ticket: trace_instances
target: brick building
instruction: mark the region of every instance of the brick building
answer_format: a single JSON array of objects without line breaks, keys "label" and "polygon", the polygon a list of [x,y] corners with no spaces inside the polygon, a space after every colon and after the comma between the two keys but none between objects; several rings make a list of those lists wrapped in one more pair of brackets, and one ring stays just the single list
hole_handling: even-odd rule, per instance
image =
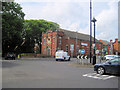
[{"label": "brick building", "polygon": [[[49,30],[45,33],[42,34],[42,54],[45,56],[54,56],[56,51],[58,50],[62,50],[67,51],[69,55],[73,56],[77,56],[75,55],[79,54],[79,50],[84,49],[85,51],[85,55],[89,55],[90,51],[90,50],[89,46],[90,48],[89,40],[90,36],[89,35],[75,32],[62,29],[60,29],[58,30],[53,32],[50,30]],[[102,43],[96,39],[96,50],[98,50],[101,52],[98,54],[102,54]],[[93,38],[92,39],[93,41]]]},{"label": "brick building", "polygon": [[117,38],[116,38],[114,43],[113,41],[113,54],[119,54],[120,56],[120,40],[119,42]]},{"label": "brick building", "polygon": [[106,55],[109,54],[107,55],[112,54],[112,52],[111,43],[105,40],[99,40],[103,45],[103,51],[102,49],[103,55]]}]

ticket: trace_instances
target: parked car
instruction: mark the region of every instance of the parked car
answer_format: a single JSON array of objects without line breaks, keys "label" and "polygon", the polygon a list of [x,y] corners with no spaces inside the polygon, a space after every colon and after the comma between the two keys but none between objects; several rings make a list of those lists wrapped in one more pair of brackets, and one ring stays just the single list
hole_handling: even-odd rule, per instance
[{"label": "parked car", "polygon": [[120,58],[119,57],[114,59],[104,62],[106,63],[95,64],[94,68],[94,72],[95,71],[99,74],[111,73],[112,74],[119,74],[120,76]]},{"label": "parked car", "polygon": [[11,59],[15,60],[16,56],[15,53],[11,52],[9,52],[5,55],[5,59]]},{"label": "parked car", "polygon": [[70,57],[67,52],[62,51],[64,50],[60,50],[58,51],[57,51],[55,55],[56,61],[61,60],[65,60],[70,61]]},{"label": "parked car", "polygon": [[120,56],[116,55],[107,55],[103,57],[106,59],[104,60],[111,60]]}]

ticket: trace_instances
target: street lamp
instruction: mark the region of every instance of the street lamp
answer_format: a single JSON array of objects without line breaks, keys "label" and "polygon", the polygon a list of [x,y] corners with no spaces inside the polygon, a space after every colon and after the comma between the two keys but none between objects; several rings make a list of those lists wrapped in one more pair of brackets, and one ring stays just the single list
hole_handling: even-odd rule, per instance
[{"label": "street lamp", "polygon": [[96,64],[96,60],[95,49],[95,22],[97,21],[94,17],[93,20],[90,21],[94,23],[94,50],[93,61],[93,65]]},{"label": "street lamp", "polygon": [[92,37],[91,39],[92,35],[92,24],[91,19],[92,21],[92,1],[90,0],[90,64],[91,62],[92,50],[91,51],[92,41]]},{"label": "street lamp", "polygon": [[77,30],[76,32],[76,57],[77,55]]}]

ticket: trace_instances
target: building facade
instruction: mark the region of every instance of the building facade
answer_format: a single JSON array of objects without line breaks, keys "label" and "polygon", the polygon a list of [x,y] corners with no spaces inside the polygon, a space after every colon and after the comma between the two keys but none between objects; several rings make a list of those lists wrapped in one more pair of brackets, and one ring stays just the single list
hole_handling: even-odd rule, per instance
[{"label": "building facade", "polygon": [[[57,31],[51,32],[53,31],[49,30],[45,33],[42,34],[42,54],[45,56],[55,56],[56,51],[59,50],[63,50],[67,52],[69,52],[67,53],[71,56],[76,56],[76,55],[80,53],[78,52],[82,49],[86,50],[85,51],[84,55],[85,53],[85,55],[89,55],[90,51],[89,37],[91,36],[84,34],[75,32],[62,29],[60,29]],[[100,56],[102,53],[102,43],[96,39],[96,42],[95,47],[97,51],[99,51]],[[93,41],[93,38],[92,39]]]},{"label": "building facade", "polygon": [[114,43],[113,41],[113,54],[120,55],[120,40],[119,42],[117,38],[116,38]]},{"label": "building facade", "polygon": [[113,50],[112,51],[111,44],[111,43],[105,40],[99,40],[103,45],[102,54],[105,55],[111,55]]}]

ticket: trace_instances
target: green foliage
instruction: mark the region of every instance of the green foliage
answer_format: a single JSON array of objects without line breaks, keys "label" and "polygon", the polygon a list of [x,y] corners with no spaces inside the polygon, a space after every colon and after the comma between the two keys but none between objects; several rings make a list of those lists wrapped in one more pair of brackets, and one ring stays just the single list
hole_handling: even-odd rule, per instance
[{"label": "green foliage", "polygon": [[25,20],[24,26],[23,37],[25,37],[27,45],[26,48],[28,49],[25,51],[29,51],[30,49],[30,52],[33,52],[33,49],[35,42],[34,40],[36,39],[36,43],[38,43],[41,48],[41,46],[40,42],[42,41],[42,32],[47,32],[45,31],[50,30],[54,31],[59,28],[59,25],[57,23],[51,22],[46,21],[46,20],[41,19],[39,20]]},{"label": "green foliage", "polygon": [[[42,32],[46,32],[48,30],[56,31],[54,30],[59,29],[59,25],[56,23],[47,21],[42,19],[38,20],[24,20],[24,16],[25,16],[24,12],[22,12],[22,8],[18,3],[12,2],[3,2],[2,5],[2,12],[0,12],[1,15],[2,13],[2,47],[3,45],[2,49],[3,53],[5,53],[9,51],[14,51],[20,53],[18,52],[28,53],[32,53],[34,52],[33,48],[34,48],[35,41],[34,41],[36,38],[36,43],[38,43],[41,49],[41,44],[40,44],[42,37]],[[23,38],[25,38],[25,42],[21,47],[22,41],[23,43]],[[17,49],[16,47],[17,45]]]},{"label": "green foliage", "polygon": [[54,31],[59,28],[59,25],[53,22],[49,22],[45,20],[41,19],[42,20],[25,20],[24,26],[26,27],[24,27],[25,29],[24,33],[26,38],[28,37],[34,39],[36,38],[37,40],[41,41],[41,38],[42,32],[46,32],[48,29]]},{"label": "green foliage", "polygon": [[14,2],[2,2],[2,43],[3,49],[2,47],[3,51],[2,49],[3,52],[8,52],[8,46],[10,46],[10,51],[13,51],[16,46],[20,44],[20,41],[22,37],[21,38],[21,33],[23,29],[24,15],[25,15],[22,11],[22,9],[20,5]]}]

